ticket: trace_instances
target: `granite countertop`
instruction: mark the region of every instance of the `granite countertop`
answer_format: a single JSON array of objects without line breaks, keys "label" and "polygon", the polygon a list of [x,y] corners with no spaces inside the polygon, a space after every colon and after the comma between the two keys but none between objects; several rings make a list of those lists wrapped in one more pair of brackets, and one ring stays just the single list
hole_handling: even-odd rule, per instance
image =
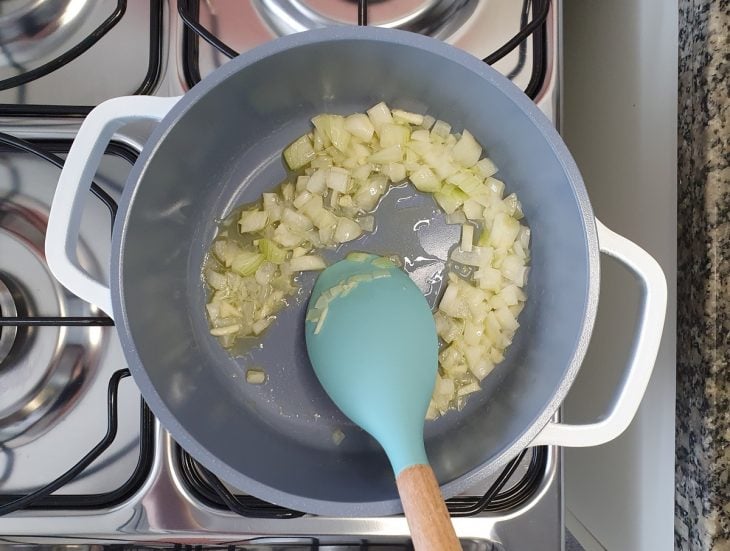
[{"label": "granite countertop", "polygon": [[679,31],[678,270],[677,295],[677,383],[675,549],[730,551],[730,365],[730,207],[730,128],[728,124],[730,76],[730,0],[680,0]]}]

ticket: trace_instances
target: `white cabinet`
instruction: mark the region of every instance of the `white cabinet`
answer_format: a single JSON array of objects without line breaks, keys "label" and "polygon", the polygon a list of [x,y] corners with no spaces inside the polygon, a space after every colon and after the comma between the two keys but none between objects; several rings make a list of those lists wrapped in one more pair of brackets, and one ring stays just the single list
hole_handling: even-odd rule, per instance
[{"label": "white cabinet", "polygon": [[[582,172],[597,217],[608,226],[642,246],[659,261],[668,279],[669,305],[663,338],[655,370],[639,413],[627,432],[610,444],[594,448],[565,450],[565,487],[567,524],[586,548],[633,551],[673,549],[675,381],[676,239],[677,3],[664,0],[564,0],[564,82],[561,113],[562,132]],[[583,367],[565,403],[564,412],[567,422],[593,419],[604,411],[627,358],[637,311],[638,291],[629,274],[615,262],[604,259],[597,324]]]}]

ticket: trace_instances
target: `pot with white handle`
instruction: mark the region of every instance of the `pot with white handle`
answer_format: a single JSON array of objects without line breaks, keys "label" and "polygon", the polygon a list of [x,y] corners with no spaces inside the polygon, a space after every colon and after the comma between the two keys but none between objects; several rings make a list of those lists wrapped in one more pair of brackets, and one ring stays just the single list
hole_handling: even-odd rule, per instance
[{"label": "pot with white handle", "polygon": [[[394,30],[340,27],[301,33],[273,41],[233,59],[180,98],[128,97],[107,101],[89,113],[70,151],[52,204],[46,248],[49,266],[61,283],[114,318],[129,366],[146,401],[175,439],[207,468],[237,488],[276,504],[311,513],[342,516],[387,515],[402,510],[387,459],[372,439],[350,425],[320,389],[306,355],[303,337],[304,300],[288,307],[262,337],[262,344],[237,359],[224,350],[208,331],[201,266],[220,219],[239,203],[254,200],[284,177],[281,149],[308,129],[310,117],[321,112],[352,113],[384,101],[391,106],[430,114],[472,132],[496,163],[509,191],[519,195],[532,235],[531,268],[521,325],[504,361],[482,382],[483,390],[471,398],[466,408],[426,424],[426,450],[445,497],[456,495],[498,470],[528,445],[593,446],[612,440],[628,426],[638,407],[651,374],[661,336],[666,304],[666,284],[660,266],[644,251],[595,220],[579,171],[557,132],[535,105],[504,77],[474,57],[436,40]],[[623,379],[605,418],[586,425],[568,425],[551,421],[579,370],[589,341],[598,305],[600,252],[616,257],[636,275],[644,293],[636,339]],[[107,285],[84,271],[75,256],[81,210],[93,175],[107,143],[122,125],[140,119],[159,121],[128,178],[113,232],[111,282]],[[415,232],[388,233],[386,224],[367,243],[354,243],[352,249],[387,249],[406,255],[416,243]],[[264,366],[269,376],[265,386],[246,385],[243,374],[252,365]],[[416,201],[412,215],[433,213],[433,204]],[[452,241],[435,239],[436,256],[447,254]],[[446,226],[432,219],[432,235],[446,235]],[[341,429],[347,437],[339,447],[333,444],[331,435]],[[305,292],[312,280],[303,279]]]}]

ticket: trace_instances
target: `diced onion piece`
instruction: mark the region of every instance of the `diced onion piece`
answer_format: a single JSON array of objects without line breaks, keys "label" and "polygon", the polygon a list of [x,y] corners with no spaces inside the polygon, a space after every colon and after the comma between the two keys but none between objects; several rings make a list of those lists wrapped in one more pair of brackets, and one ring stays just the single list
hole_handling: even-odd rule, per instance
[{"label": "diced onion piece", "polygon": [[519,287],[524,285],[526,278],[526,268],[522,260],[515,255],[509,255],[503,259],[501,267],[501,272],[504,277]]},{"label": "diced onion piece", "polygon": [[447,181],[451,184],[455,185],[471,197],[475,197],[485,193],[487,189],[478,177],[469,171],[462,170],[449,177]]},{"label": "diced onion piece", "polygon": [[342,243],[354,240],[362,234],[362,228],[354,221],[344,217],[340,217],[337,224],[334,234],[335,242]]},{"label": "diced onion piece", "polygon": [[465,396],[472,393],[477,392],[481,389],[480,385],[476,382],[472,382],[459,388],[457,391],[457,396]]},{"label": "diced onion piece", "polygon": [[445,140],[449,135],[451,131],[451,125],[441,120],[436,120],[435,123],[431,129],[432,136],[436,136]]},{"label": "diced onion piece", "polygon": [[460,190],[457,187],[450,184],[446,184],[442,186],[441,191],[434,193],[434,198],[436,201],[447,214],[451,214],[463,204],[465,199],[467,196]]},{"label": "diced onion piece", "polygon": [[205,277],[207,282],[213,289],[220,290],[227,288],[227,280],[226,276],[214,270],[208,270]]},{"label": "diced onion piece", "polygon": [[266,379],[266,373],[262,370],[253,368],[246,371],[246,383],[258,385],[265,383]]},{"label": "diced onion piece", "polygon": [[451,154],[455,161],[465,167],[472,167],[478,162],[482,152],[482,147],[474,138],[468,130],[464,130],[461,137],[451,150]]},{"label": "diced onion piece", "polygon": [[296,181],[295,188],[296,192],[299,193],[306,190],[306,185],[309,179],[309,176],[305,175],[301,176],[299,176]]},{"label": "diced onion piece", "polygon": [[421,125],[424,129],[429,130],[431,129],[434,124],[436,120],[433,116],[426,114],[423,118]]},{"label": "diced onion piece", "polygon": [[403,146],[400,144],[395,144],[388,147],[384,148],[376,152],[367,159],[373,163],[382,164],[394,162],[401,162],[403,158]]},{"label": "diced onion piece", "polygon": [[330,132],[329,136],[333,146],[341,152],[345,152],[346,151],[350,141],[350,133],[346,130],[344,117],[337,115],[331,115],[329,128]]},{"label": "diced onion piece", "polygon": [[474,233],[474,226],[467,224],[462,224],[461,243],[461,249],[466,252],[472,252]]},{"label": "diced onion piece", "polygon": [[332,439],[333,443],[337,446],[339,446],[345,438],[345,436],[344,432],[339,429],[335,429],[332,433]]},{"label": "diced onion piece", "polygon": [[285,248],[293,248],[300,245],[305,239],[301,233],[294,232],[284,224],[280,224],[274,231],[272,239]]},{"label": "diced onion piece", "polygon": [[[298,258],[307,254],[308,250],[307,248],[303,247],[300,246],[293,249],[291,253],[291,258],[293,259]],[[291,269],[291,264],[289,264],[287,268]]]},{"label": "diced onion piece", "polygon": [[239,332],[241,328],[239,324],[234,324],[232,325],[212,328],[209,333],[214,336],[222,336],[231,335]]},{"label": "diced onion piece", "polygon": [[401,181],[406,178],[406,170],[404,165],[400,163],[389,163],[387,170],[390,181],[396,183]]},{"label": "diced onion piece", "polygon": [[443,152],[436,152],[434,153],[426,154],[424,157],[424,161],[429,165],[440,178],[445,179],[452,175],[458,171],[458,166],[453,163],[449,155]]},{"label": "diced onion piece", "polygon": [[288,182],[282,185],[281,190],[282,197],[285,202],[289,202],[293,201],[295,191],[295,187],[292,183]]},{"label": "diced onion piece", "polygon": [[314,159],[316,155],[311,140],[307,135],[303,135],[284,150],[284,157],[290,169],[296,170],[304,166]]},{"label": "diced onion piece", "polygon": [[371,122],[374,127],[375,131],[379,131],[379,129],[382,125],[391,123],[393,122],[393,118],[389,108],[384,102],[380,102],[371,108],[367,110],[367,114]]},{"label": "diced onion piece", "polygon": [[266,225],[268,218],[268,213],[265,211],[257,211],[243,211],[238,222],[239,226],[239,231],[242,233],[249,233],[262,230]]},{"label": "diced onion piece", "polygon": [[387,123],[389,124],[383,124],[379,130],[380,141],[379,142],[381,148],[387,148],[396,145],[405,145],[408,141],[410,137],[410,128],[397,124]]},{"label": "diced onion piece", "polygon": [[439,310],[440,310],[449,316],[455,318],[464,318],[468,313],[468,309],[466,305],[460,297],[458,291],[458,286],[450,282],[439,304]]},{"label": "diced onion piece", "polygon": [[350,171],[350,175],[352,179],[357,180],[366,180],[370,176],[373,166],[367,163],[354,168]]},{"label": "diced onion piece", "polygon": [[424,117],[423,115],[402,110],[398,109],[392,109],[392,115],[395,121],[401,123],[405,123],[415,125],[420,125],[423,123]]},{"label": "diced onion piece", "polygon": [[375,218],[371,214],[367,216],[363,216],[358,219],[358,224],[362,229],[363,231],[372,232],[375,227]]},{"label": "diced onion piece", "polygon": [[435,403],[434,403],[432,399],[429,404],[425,418],[427,420],[434,420],[438,418],[439,416],[439,412],[437,407]]},{"label": "diced onion piece", "polygon": [[494,268],[487,266],[483,266],[476,272],[475,277],[479,283],[481,289],[497,292],[502,288],[502,275],[500,271]]},{"label": "diced onion piece", "polygon": [[477,162],[474,167],[478,174],[484,179],[488,178],[492,176],[498,172],[496,165],[488,158],[484,157]]},{"label": "diced onion piece", "polygon": [[252,324],[252,328],[253,334],[257,336],[261,334],[272,322],[274,318],[267,318],[265,319],[258,320]]},{"label": "diced onion piece", "polygon": [[494,194],[499,198],[501,198],[503,194],[505,188],[505,184],[501,181],[497,179],[492,177],[488,177],[485,181],[485,183]]},{"label": "diced onion piece", "polygon": [[319,154],[310,164],[311,169],[325,169],[329,168],[333,166],[333,159],[329,155],[325,155]]},{"label": "diced onion piece", "polygon": [[282,223],[289,227],[292,230],[302,232],[312,229],[313,225],[312,221],[306,216],[290,208],[285,208],[282,217]]},{"label": "diced onion piece", "polygon": [[264,256],[257,252],[243,251],[234,258],[230,268],[235,272],[243,276],[253,275],[264,259]]},{"label": "diced onion piece", "polygon": [[327,169],[318,169],[310,176],[306,186],[307,191],[314,194],[319,194],[321,195],[325,193],[327,188],[326,182],[327,174]]},{"label": "diced onion piece", "polygon": [[356,252],[349,252],[345,259],[355,262],[367,262],[371,261],[374,257],[374,255],[368,253]]},{"label": "diced onion piece", "polygon": [[345,129],[352,135],[365,142],[369,142],[374,134],[374,126],[367,114],[358,113],[349,116],[345,118]]},{"label": "diced onion piece", "polygon": [[515,240],[520,230],[520,226],[519,222],[505,213],[498,213],[495,217],[490,232],[489,239],[489,243],[496,248],[501,248],[505,249],[510,247]]},{"label": "diced onion piece", "polygon": [[276,272],[276,265],[273,263],[268,261],[264,261],[255,272],[255,279],[258,284],[262,286],[268,285],[273,278]]},{"label": "diced onion piece", "polygon": [[311,192],[305,190],[298,194],[295,198],[293,202],[294,208],[300,209],[303,205],[307,203],[312,196]]},{"label": "diced onion piece", "polygon": [[413,142],[414,141],[429,143],[430,141],[430,132],[425,129],[420,129],[412,132],[410,138]]},{"label": "diced onion piece", "polygon": [[380,198],[385,192],[387,188],[387,177],[380,175],[375,175],[370,178],[363,184],[359,187],[354,196],[355,203],[364,211],[370,211],[374,209]]},{"label": "diced onion piece", "polygon": [[265,259],[275,264],[281,264],[286,258],[286,251],[278,246],[272,241],[268,239],[261,239],[258,243],[259,251],[263,254]]},{"label": "diced onion piece", "polygon": [[293,258],[289,261],[289,265],[292,271],[314,271],[326,269],[326,263],[320,256],[314,255],[306,255]]},{"label": "diced onion piece", "polygon": [[337,167],[333,167],[328,170],[326,181],[327,187],[343,194],[348,192],[350,176],[348,171],[345,169]]},{"label": "diced onion piece", "polygon": [[466,223],[467,218],[462,210],[458,210],[446,216],[447,224],[454,225],[460,225]]},{"label": "diced onion piece", "polygon": [[410,174],[410,180],[419,191],[431,193],[438,192],[441,188],[441,181],[428,166],[421,166],[418,170]]},{"label": "diced onion piece", "polygon": [[467,219],[472,220],[478,220],[483,219],[483,215],[484,207],[480,203],[473,199],[469,198],[464,202],[463,209],[465,215]]}]

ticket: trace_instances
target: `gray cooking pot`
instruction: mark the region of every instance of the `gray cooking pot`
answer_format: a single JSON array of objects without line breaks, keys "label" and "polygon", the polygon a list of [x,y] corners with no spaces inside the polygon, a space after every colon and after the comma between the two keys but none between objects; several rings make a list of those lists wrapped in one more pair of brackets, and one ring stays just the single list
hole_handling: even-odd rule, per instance
[{"label": "gray cooking pot", "polygon": [[[215,222],[240,202],[253,200],[284,177],[281,149],[310,126],[309,118],[319,112],[359,112],[382,100],[394,107],[429,113],[473,133],[499,167],[502,180],[520,197],[533,238],[527,306],[519,318],[521,326],[504,362],[483,382],[484,390],[471,398],[467,407],[426,425],[426,450],[446,497],[454,496],[494,472],[526,446],[539,444],[594,445],[610,440],[626,428],[639,405],[655,359],[665,312],[666,288],[661,270],[648,254],[595,221],[576,163],[548,120],[513,84],[481,61],[439,41],[404,32],[374,28],[339,27],[297,34],[276,40],[233,59],[180,98],[126,97],[104,102],[87,117],[69,153],[52,206],[46,248],[49,266],[62,284],[114,317],[129,366],[146,401],[175,439],[208,469],[242,490],[279,505],[313,513],[333,515],[384,515],[401,511],[388,461],[375,442],[345,419],[319,387],[305,353],[302,324],[305,299],[290,307],[267,333],[262,344],[242,358],[232,359],[207,332],[200,264],[215,232]],[[550,422],[575,377],[588,343],[596,313],[599,285],[599,249],[617,257],[638,275],[645,291],[635,350],[607,417],[591,425],[569,426]],[[81,268],[74,254],[83,202],[103,150],[119,126],[138,119],[160,120],[131,172],[114,227],[110,284],[96,281]],[[410,255],[425,253],[437,264],[457,238],[435,210],[431,199],[411,194],[384,205],[377,215],[379,230],[350,248]],[[266,386],[246,385],[243,373],[252,364],[262,365],[270,375]],[[340,447],[333,445],[331,435],[339,427],[347,436]],[[413,224],[425,215],[429,232],[414,231]]]}]

